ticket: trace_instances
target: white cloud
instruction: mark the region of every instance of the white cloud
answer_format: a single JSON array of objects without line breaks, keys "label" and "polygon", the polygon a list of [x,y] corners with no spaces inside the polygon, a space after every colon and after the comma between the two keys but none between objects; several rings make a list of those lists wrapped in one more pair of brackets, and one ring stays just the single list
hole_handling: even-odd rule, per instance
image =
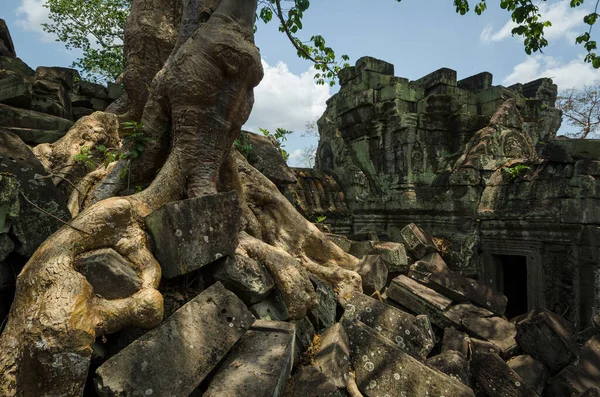
[{"label": "white cloud", "polygon": [[48,15],[49,14],[49,10],[43,6],[47,0],[20,0],[21,4],[16,11],[18,17],[17,22],[18,25],[25,30],[40,33],[42,41],[47,42],[51,42],[55,41],[55,35],[44,32],[42,25],[44,23],[50,22]]},{"label": "white cloud", "polygon": [[[545,29],[545,37],[550,41],[561,39],[563,38],[573,43],[578,35],[582,33],[585,28],[583,21],[583,17],[589,13],[589,12],[581,8],[571,8],[568,2],[560,1],[554,3],[538,2],[535,4],[539,7],[543,20],[552,21],[552,26]],[[481,33],[480,37],[481,41],[488,43],[500,41],[512,36],[511,30],[518,25],[509,20],[501,29],[495,32],[492,25],[487,25]]]},{"label": "white cloud", "polygon": [[515,66],[512,72],[503,80],[503,84],[507,86],[518,82],[525,83],[543,77],[550,77],[558,85],[559,89],[581,88],[600,80],[600,70],[594,68],[588,63],[583,62],[583,55],[580,56],[568,62],[562,62],[558,59],[553,57],[540,55],[529,57],[523,62]]},{"label": "white cloud", "polygon": [[284,62],[280,62],[273,67],[263,60],[262,62],[265,73],[263,80],[255,90],[255,102],[252,113],[244,128],[257,132],[259,127],[268,129],[272,131],[279,127],[294,131],[304,131],[306,122],[314,120],[320,117],[326,108],[326,101],[330,96],[329,87],[316,84],[314,78],[315,70],[311,67],[305,72],[299,75],[292,73]]}]

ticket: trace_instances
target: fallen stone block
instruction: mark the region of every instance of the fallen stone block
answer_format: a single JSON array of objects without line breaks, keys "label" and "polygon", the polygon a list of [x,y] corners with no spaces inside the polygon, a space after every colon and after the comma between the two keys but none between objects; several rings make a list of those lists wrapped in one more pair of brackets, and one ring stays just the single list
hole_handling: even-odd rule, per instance
[{"label": "fallen stone block", "polygon": [[22,109],[1,104],[0,105],[0,124],[5,128],[12,127],[36,130],[42,130],[57,131],[63,136],[74,123],[70,120],[30,110]]},{"label": "fallen stone block", "polygon": [[349,253],[352,246],[352,242],[348,237],[341,235],[330,233],[325,233],[329,240],[330,240],[344,251],[348,253]]},{"label": "fallen stone block", "polygon": [[[257,320],[233,348],[213,378],[203,397],[236,397],[241,396],[264,397],[279,397],[283,392],[287,383],[292,367],[295,333],[293,324],[284,322]],[[172,391],[169,395],[173,395]]]},{"label": "fallen stone block", "polygon": [[292,380],[292,388],[291,397],[345,397],[346,395],[343,391],[339,390],[338,387],[329,380],[326,375],[321,372],[316,368],[312,366],[307,366],[299,369],[294,376]]},{"label": "fallen stone block", "polygon": [[363,257],[354,270],[362,277],[362,287],[365,294],[371,294],[383,290],[387,282],[388,270],[380,255],[368,255]]},{"label": "fallen stone block", "polygon": [[36,70],[36,76],[38,79],[47,80],[58,82],[64,85],[67,90],[72,91],[73,87],[74,80],[80,79],[78,71],[74,69],[61,67],[51,67],[39,66]]},{"label": "fallen stone block", "polygon": [[146,223],[155,243],[155,255],[161,266],[164,277],[171,278],[192,272],[220,258],[233,253],[238,245],[238,234],[241,227],[241,219],[239,202],[236,192],[230,192],[204,196],[166,204],[146,217]]},{"label": "fallen stone block", "polygon": [[456,351],[448,350],[426,360],[426,364],[431,367],[459,381],[472,389],[472,384],[469,363],[465,356],[461,353]]},{"label": "fallen stone block", "polygon": [[337,388],[346,388],[350,364],[350,347],[348,337],[344,329],[340,323],[336,323],[325,331],[321,336],[319,348],[314,358],[314,367],[324,374]]},{"label": "fallen stone block", "polygon": [[506,309],[507,299],[504,295],[477,281],[468,279],[457,273],[450,270],[442,258],[438,253],[432,253],[411,265],[409,275],[412,278],[424,284],[445,296],[457,302],[472,302],[493,312],[499,315],[503,315]]},{"label": "fallen stone block", "polygon": [[103,85],[83,80],[81,80],[78,84],[79,89],[79,93],[84,96],[92,97],[93,98],[104,99],[104,100],[108,99],[108,94],[107,90]]},{"label": "fallen stone block", "polygon": [[409,269],[409,262],[404,244],[393,242],[374,242],[374,249],[373,253],[380,255],[387,267],[389,272],[400,273],[407,273]]},{"label": "fallen stone block", "polygon": [[420,259],[433,252],[437,252],[437,248],[434,243],[432,237],[425,233],[423,230],[413,223],[412,223],[401,229],[401,234],[404,240],[406,248],[414,255],[415,259]]},{"label": "fallen stone block", "polygon": [[401,275],[393,279],[387,290],[387,296],[392,300],[398,303],[405,308],[410,308],[411,311],[418,314],[427,314],[433,323],[441,328],[446,328],[455,325],[445,317],[444,312],[452,305],[452,301],[444,296],[406,276]]},{"label": "fallen stone block", "polygon": [[540,362],[527,355],[521,355],[512,358],[507,362],[508,366],[523,379],[524,383],[540,395],[541,395],[550,377],[550,374],[547,368]]},{"label": "fallen stone block", "polygon": [[344,303],[345,313],[343,317],[351,320],[355,319],[374,329],[381,336],[396,344],[407,353],[418,360],[424,361],[433,348],[435,343],[432,329],[427,316],[414,316],[405,312],[362,294],[355,293],[348,299]]},{"label": "fallen stone block", "polygon": [[279,291],[276,288],[271,294],[271,295],[264,300],[250,307],[251,311],[257,319],[284,321],[289,319],[289,313],[287,307]]},{"label": "fallen stone block", "polygon": [[508,366],[498,355],[491,353],[483,353],[479,352],[472,355],[471,362],[471,370],[475,383],[490,397],[539,397],[537,393],[528,386],[519,375]]},{"label": "fallen stone block", "polygon": [[16,54],[11,36],[7,25],[4,19],[0,19],[0,56],[13,58],[16,57]]},{"label": "fallen stone block", "polygon": [[272,291],[275,285],[272,277],[266,268],[258,262],[248,257],[234,253],[228,256],[215,270],[213,274],[215,279],[222,282],[226,288],[232,291],[248,305],[255,304],[266,298],[268,294]]},{"label": "fallen stone block", "polygon": [[540,308],[528,313],[524,319],[518,322],[516,327],[517,331],[516,338],[523,351],[535,359],[540,361],[550,370],[551,374],[556,374],[577,358],[577,348],[573,337],[574,333],[574,329],[570,323],[556,314],[544,308]]},{"label": "fallen stone block", "polygon": [[330,327],[336,322],[337,302],[337,296],[331,285],[312,274],[309,275],[310,279],[314,287],[317,294],[318,303],[314,307],[310,309],[307,315],[317,332]]},{"label": "fallen stone block", "polygon": [[30,145],[36,145],[44,143],[54,143],[65,135],[65,131],[55,130],[43,130],[26,128],[10,127],[6,127],[6,130],[9,130],[20,138],[26,143]]},{"label": "fallen stone block", "polygon": [[477,307],[468,303],[464,303],[453,306],[445,312],[445,316],[455,324],[459,325],[463,328],[470,334],[490,342],[499,348],[504,357],[510,356],[518,347],[515,339],[516,333],[516,329],[515,325],[500,317],[493,316],[493,313],[485,309]]},{"label": "fallen stone block", "polygon": [[142,281],[124,258],[111,248],[107,248],[89,252],[77,258],[75,263],[78,271],[83,274],[94,289],[94,293],[101,296],[106,299],[116,299],[129,297],[139,290],[142,285]]},{"label": "fallen stone block", "polygon": [[241,300],[217,282],[181,308],[158,327],[148,332],[97,368],[95,382],[96,390],[100,396],[131,395],[188,396],[218,364],[236,342],[243,336],[255,320]]},{"label": "fallen stone block", "polygon": [[295,342],[294,347],[293,358],[294,363],[298,363],[303,353],[305,353],[312,344],[315,335],[315,331],[314,327],[308,318],[304,317],[302,320],[298,320],[290,322],[295,325]]},{"label": "fallen stone block", "polygon": [[462,383],[436,370],[432,369],[409,355],[385,338],[379,336],[369,327],[356,320],[344,320],[342,324],[349,337],[351,352],[351,363],[356,372],[356,381],[361,392],[367,397],[392,396],[423,396],[428,394],[432,396],[474,397],[473,391]]},{"label": "fallen stone block", "polygon": [[470,338],[466,333],[459,331],[454,328],[445,328],[442,343],[442,352],[449,351],[456,351],[461,353],[467,358],[469,354],[469,348]]},{"label": "fallen stone block", "polygon": [[469,347],[473,353],[477,352],[484,353],[489,353],[496,354],[500,356],[502,353],[501,349],[492,343],[487,341],[472,337],[469,337]]},{"label": "fallen stone block", "polygon": [[252,154],[248,158],[249,163],[275,184],[279,186],[296,183],[297,179],[293,171],[288,166],[281,153],[279,145],[274,138],[265,136],[246,131],[242,131],[240,138],[243,141],[247,141],[252,147]]}]

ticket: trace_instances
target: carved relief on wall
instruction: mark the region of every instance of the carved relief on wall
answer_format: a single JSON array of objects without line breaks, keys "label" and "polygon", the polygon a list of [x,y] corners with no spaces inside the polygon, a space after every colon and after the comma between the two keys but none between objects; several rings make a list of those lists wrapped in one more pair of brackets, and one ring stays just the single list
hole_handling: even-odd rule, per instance
[{"label": "carved relief on wall", "polygon": [[419,141],[416,141],[413,145],[411,153],[411,157],[412,169],[413,173],[422,173],[424,170],[424,152]]}]

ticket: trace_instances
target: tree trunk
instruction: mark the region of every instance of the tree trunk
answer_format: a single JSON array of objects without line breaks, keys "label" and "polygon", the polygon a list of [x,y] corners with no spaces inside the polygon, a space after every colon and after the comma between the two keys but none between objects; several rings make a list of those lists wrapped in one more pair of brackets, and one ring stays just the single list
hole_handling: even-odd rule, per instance
[{"label": "tree trunk", "polygon": [[[169,7],[171,0],[134,0],[126,34],[127,68],[125,74],[128,110],[125,117],[135,119],[139,111],[145,133],[153,139],[141,159],[132,163],[136,176],[155,175],[147,170],[161,169],[146,189],[131,196],[99,199],[117,192],[100,191],[101,181],[115,171],[116,165],[97,170],[82,179],[70,200],[74,220],[51,236],[34,254],[18,277],[16,295],[6,327],[0,338],[0,395],[71,396],[81,394],[88,370],[92,343],[103,334],[115,332],[126,326],[150,328],[159,324],[163,316],[163,299],[157,289],[161,274],[160,266],[151,253],[143,219],[165,203],[215,193],[220,189],[237,190],[241,198],[246,226],[238,251],[264,263],[273,275],[293,318],[301,318],[316,301],[316,295],[308,278],[310,271],[331,281],[340,293],[361,289],[360,277],[353,270],[358,261],[334,245],[313,225],[306,221],[266,178],[239,156],[229,152],[253,105],[253,90],[263,76],[259,52],[252,40],[257,0],[185,0],[182,12]],[[141,289],[129,297],[107,300],[95,294],[92,286],[78,268],[80,256],[111,247],[142,279]],[[94,117],[83,121],[56,144],[35,150],[49,168],[72,161],[72,153],[89,137],[81,132]],[[93,129],[98,135],[114,137],[114,122],[108,122]],[[157,63],[144,63],[153,56]],[[179,30],[172,27],[181,19]],[[174,48],[169,56],[166,48]]]}]

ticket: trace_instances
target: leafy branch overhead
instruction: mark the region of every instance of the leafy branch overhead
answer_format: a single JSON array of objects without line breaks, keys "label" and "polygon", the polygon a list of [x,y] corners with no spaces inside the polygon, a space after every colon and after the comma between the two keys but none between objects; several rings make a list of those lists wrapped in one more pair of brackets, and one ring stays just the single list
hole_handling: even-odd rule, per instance
[{"label": "leafy branch overhead", "polygon": [[[68,49],[81,49],[84,55],[72,65],[82,70],[87,79],[105,81],[116,79],[123,69],[123,35],[125,23],[131,6],[131,0],[46,0],[45,6],[49,9],[51,22],[43,25],[46,31],[57,35],[59,41],[63,41]],[[316,70],[315,79],[318,84],[334,85],[339,71],[348,65],[350,58],[345,54],[338,57],[333,48],[328,45],[326,39],[320,34],[311,35],[308,40],[298,37],[303,28],[303,20],[311,4],[309,0],[259,0],[259,8],[255,19],[268,23],[276,20],[279,24],[279,30],[286,35],[295,49],[299,57],[313,63]],[[509,12],[512,20],[517,26],[513,28],[512,34],[523,38],[524,49],[527,54],[541,52],[549,44],[544,35],[546,28],[551,26],[551,21],[545,20],[535,0],[500,0],[500,7]],[[592,38],[592,29],[598,19],[598,7],[600,0],[596,0],[594,11],[583,18],[582,25],[583,33],[576,38],[576,43],[581,45],[586,49],[585,61],[590,63],[596,68],[600,68],[600,57],[597,53],[597,43]],[[480,16],[488,7],[486,0],[453,0],[457,13],[464,15],[472,11]],[[586,0],[566,0],[572,8],[582,7]]]}]

